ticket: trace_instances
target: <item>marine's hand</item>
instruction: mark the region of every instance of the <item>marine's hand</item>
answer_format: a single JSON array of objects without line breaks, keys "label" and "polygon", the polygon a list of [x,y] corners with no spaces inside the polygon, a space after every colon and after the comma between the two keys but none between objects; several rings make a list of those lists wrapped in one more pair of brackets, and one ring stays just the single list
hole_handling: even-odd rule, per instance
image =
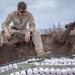
[{"label": "marine's hand", "polygon": [[5,30],[4,37],[10,39],[10,35],[11,36],[8,30]]},{"label": "marine's hand", "polygon": [[30,40],[30,31],[27,31],[25,37],[25,42],[29,42]]}]

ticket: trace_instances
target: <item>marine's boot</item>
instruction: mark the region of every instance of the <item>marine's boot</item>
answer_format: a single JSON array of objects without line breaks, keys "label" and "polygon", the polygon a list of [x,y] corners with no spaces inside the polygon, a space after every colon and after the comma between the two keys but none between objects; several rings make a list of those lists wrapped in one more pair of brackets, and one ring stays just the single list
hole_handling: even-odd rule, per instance
[{"label": "marine's boot", "polygon": [[52,52],[47,51],[47,52],[44,51],[37,54],[38,57],[45,57],[52,54],[50,53]]}]

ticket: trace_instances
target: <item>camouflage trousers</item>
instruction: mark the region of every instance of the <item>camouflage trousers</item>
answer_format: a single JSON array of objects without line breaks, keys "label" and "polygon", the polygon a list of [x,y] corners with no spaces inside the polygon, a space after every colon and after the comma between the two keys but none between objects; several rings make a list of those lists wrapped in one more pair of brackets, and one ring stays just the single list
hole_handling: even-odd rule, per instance
[{"label": "camouflage trousers", "polygon": [[[44,51],[43,48],[43,46],[40,33],[36,30],[32,33],[32,40],[35,46],[35,50],[37,54]],[[25,34],[27,30],[18,30],[10,28],[8,29],[11,35],[14,33],[19,32],[21,34]],[[1,32],[1,44],[2,46],[3,42],[8,42],[8,39],[4,38],[3,34],[5,33],[3,32]]]}]

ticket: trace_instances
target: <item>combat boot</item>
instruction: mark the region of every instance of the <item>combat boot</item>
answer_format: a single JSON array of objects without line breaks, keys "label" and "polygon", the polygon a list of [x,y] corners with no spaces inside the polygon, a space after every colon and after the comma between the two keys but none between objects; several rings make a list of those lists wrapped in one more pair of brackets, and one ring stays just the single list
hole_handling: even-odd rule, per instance
[{"label": "combat boot", "polygon": [[46,53],[44,51],[36,54],[38,55],[36,56],[40,57],[44,57]]},{"label": "combat boot", "polygon": [[37,54],[38,57],[44,57],[52,54],[50,53],[52,52],[47,51],[47,52],[44,51]]},{"label": "combat boot", "polygon": [[51,55],[53,54],[49,51],[47,51],[46,53],[45,51],[45,56]]}]

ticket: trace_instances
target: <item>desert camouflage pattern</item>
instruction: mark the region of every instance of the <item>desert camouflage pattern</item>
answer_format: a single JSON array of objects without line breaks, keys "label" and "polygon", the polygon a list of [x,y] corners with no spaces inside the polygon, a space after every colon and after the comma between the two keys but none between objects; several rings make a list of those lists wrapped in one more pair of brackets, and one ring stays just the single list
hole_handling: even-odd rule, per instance
[{"label": "desert camouflage pattern", "polygon": [[[32,36],[31,34],[32,38],[32,40],[35,46],[35,50],[37,54],[44,51],[43,48],[41,37],[40,33],[35,29],[35,25],[33,15],[28,11],[27,10],[26,14],[22,20],[19,19],[17,11],[13,11],[12,13],[8,14],[7,18],[6,18],[5,22],[3,22],[2,26],[1,39],[1,46],[3,42],[8,42],[8,39],[4,38],[4,30],[7,28],[11,35],[14,33],[18,32],[22,34],[24,34],[28,31],[32,32]],[[8,28],[10,23],[13,22],[13,25],[9,28]],[[29,26],[27,29],[27,24]]]}]

